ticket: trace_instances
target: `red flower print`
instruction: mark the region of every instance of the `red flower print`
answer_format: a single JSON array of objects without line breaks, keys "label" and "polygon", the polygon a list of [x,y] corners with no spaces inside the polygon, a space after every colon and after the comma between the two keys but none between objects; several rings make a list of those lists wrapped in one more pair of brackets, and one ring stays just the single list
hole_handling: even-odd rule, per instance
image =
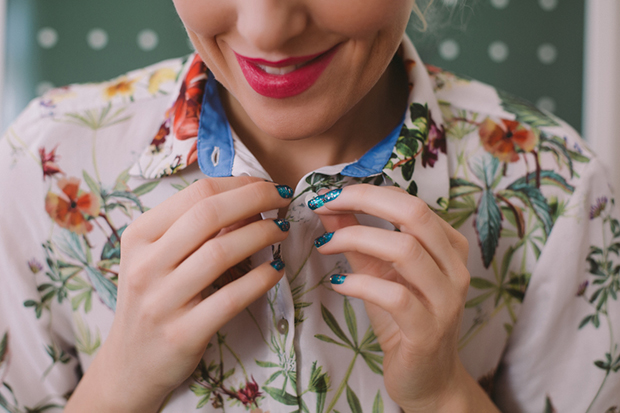
[{"label": "red flower print", "polygon": [[428,118],[430,122],[428,136],[428,143],[424,146],[424,150],[422,156],[422,163],[424,167],[428,166],[433,167],[438,159],[439,152],[443,153],[447,153],[446,143],[447,145],[445,131],[443,127],[439,128],[430,115],[430,110],[429,112]]},{"label": "red flower print", "polygon": [[519,160],[519,156],[517,152],[517,147],[526,152],[531,152],[535,149],[539,139],[538,135],[518,122],[504,119],[498,124],[488,118],[480,124],[479,133],[484,149],[503,162],[515,162]]},{"label": "red flower print", "polygon": [[246,406],[256,405],[256,399],[263,394],[259,391],[259,387],[254,378],[252,376],[252,381],[246,381],[246,387],[238,390],[237,395],[238,400]]},{"label": "red flower print", "polygon": [[161,146],[165,143],[170,132],[169,122],[164,122],[161,126],[155,137],[153,139],[151,143],[151,152],[156,153],[161,150]]},{"label": "red flower print", "polygon": [[58,182],[58,186],[62,192],[61,196],[48,191],[45,201],[45,209],[49,216],[61,227],[80,235],[86,234],[92,230],[92,224],[86,219],[89,217],[95,217],[99,216],[100,205],[97,197],[90,193],[81,193],[79,189],[80,182],[79,178],[72,177],[68,178],[61,178]]},{"label": "red flower print", "polygon": [[58,173],[62,173],[62,171],[56,162],[57,157],[55,153],[57,146],[49,152],[46,152],[45,148],[41,147],[39,150],[40,160],[43,172],[43,177],[45,181],[47,176],[52,176]]},{"label": "red flower print", "polygon": [[178,140],[184,140],[197,137],[198,132],[200,110],[202,103],[202,98],[207,80],[206,67],[198,55],[196,55],[182,84],[178,99],[174,105],[174,110],[173,132]]}]

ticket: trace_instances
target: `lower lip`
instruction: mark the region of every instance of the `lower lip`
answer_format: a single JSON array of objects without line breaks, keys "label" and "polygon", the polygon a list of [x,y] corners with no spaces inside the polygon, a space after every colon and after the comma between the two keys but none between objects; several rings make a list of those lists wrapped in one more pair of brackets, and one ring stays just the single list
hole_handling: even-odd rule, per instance
[{"label": "lower lip", "polygon": [[299,95],[314,85],[324,71],[330,63],[339,48],[335,47],[319,56],[303,66],[289,73],[282,75],[275,75],[267,73],[251,62],[243,57],[236,54],[237,59],[244,75],[250,86],[258,93],[263,96],[271,98],[282,99]]}]

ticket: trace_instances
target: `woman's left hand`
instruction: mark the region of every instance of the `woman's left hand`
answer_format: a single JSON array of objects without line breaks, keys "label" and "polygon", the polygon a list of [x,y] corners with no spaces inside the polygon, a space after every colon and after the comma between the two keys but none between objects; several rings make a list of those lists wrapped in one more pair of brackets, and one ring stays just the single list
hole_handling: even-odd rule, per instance
[{"label": "woman's left hand", "polygon": [[[384,382],[390,397],[407,412],[440,411],[497,411],[484,392],[465,370],[458,356],[457,343],[470,277],[467,267],[468,243],[466,238],[430,210],[426,203],[398,188],[367,185],[355,185],[344,188],[336,198],[337,189],[323,199],[332,199],[314,211],[319,215],[326,230],[334,233],[330,241],[319,247],[319,252],[323,254],[344,253],[353,271],[342,284],[334,284],[332,288],[339,293],[364,300],[370,320],[384,354]],[[381,218],[393,224],[398,231],[393,231],[359,225],[354,214],[366,214]]]}]

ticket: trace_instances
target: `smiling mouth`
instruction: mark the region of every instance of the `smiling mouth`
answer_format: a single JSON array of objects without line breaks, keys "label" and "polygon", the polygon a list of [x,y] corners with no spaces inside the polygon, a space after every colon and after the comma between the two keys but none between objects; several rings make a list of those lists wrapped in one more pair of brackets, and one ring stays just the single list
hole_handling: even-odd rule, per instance
[{"label": "smiling mouth", "polygon": [[250,86],[258,93],[267,97],[280,99],[298,95],[314,85],[329,64],[339,49],[340,43],[326,51],[313,55],[290,58],[278,61],[270,61],[246,57],[235,53],[241,69]]}]

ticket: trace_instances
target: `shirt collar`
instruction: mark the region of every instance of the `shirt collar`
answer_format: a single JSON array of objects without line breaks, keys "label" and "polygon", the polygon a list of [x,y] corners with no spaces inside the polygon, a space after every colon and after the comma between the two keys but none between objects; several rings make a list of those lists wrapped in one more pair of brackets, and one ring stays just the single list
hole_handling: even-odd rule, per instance
[{"label": "shirt collar", "polygon": [[[153,179],[174,174],[197,161],[205,174],[212,177],[230,176],[245,173],[265,175],[264,171],[255,159],[232,132],[219,98],[216,82],[198,55],[194,54],[186,63],[176,89],[176,98],[167,111],[155,137],[131,169],[130,174],[148,179]],[[357,161],[335,168],[343,175],[359,178],[383,174],[395,184],[418,196],[435,209],[446,209],[449,192],[449,178],[444,125],[438,101],[434,93],[429,75],[411,41],[405,35],[398,52],[406,67],[409,79],[409,104],[402,123]]]}]

